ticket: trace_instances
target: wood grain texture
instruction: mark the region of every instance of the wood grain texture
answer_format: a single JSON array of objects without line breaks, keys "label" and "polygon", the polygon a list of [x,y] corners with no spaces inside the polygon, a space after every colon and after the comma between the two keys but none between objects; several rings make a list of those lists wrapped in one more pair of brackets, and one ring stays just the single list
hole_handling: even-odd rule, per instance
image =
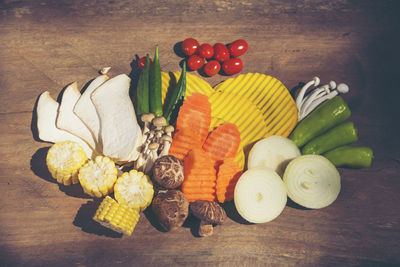
[{"label": "wood grain texture", "polygon": [[[228,1],[126,1],[60,1],[52,0],[32,1],[0,0],[0,201],[0,266],[108,266],[112,265],[145,266],[271,266],[279,265],[322,266],[400,265],[400,209],[400,159],[398,91],[399,63],[399,5],[397,1],[303,0],[296,1],[260,0]],[[235,211],[232,202],[225,205],[229,218],[225,225],[216,227],[213,236],[199,239],[195,234],[198,222],[191,217],[182,228],[170,233],[162,232],[150,212],[143,213],[132,237],[122,237],[94,223],[91,218],[99,202],[83,194],[79,186],[63,187],[54,182],[45,167],[45,158],[49,144],[35,140],[34,106],[40,93],[48,89],[54,98],[70,82],[77,81],[81,87],[96,76],[101,67],[112,66],[111,75],[131,72],[131,63],[135,57],[153,53],[155,44],[160,45],[160,60],[163,71],[177,71],[181,58],[173,52],[175,44],[190,36],[207,43],[228,42],[244,37],[249,43],[249,51],[243,56],[244,72],[259,72],[277,77],[290,89],[318,74],[323,83],[332,80],[349,84],[351,92],[344,97],[352,110],[351,119],[359,130],[359,144],[373,147],[375,158],[371,168],[359,170],[339,169],[342,176],[342,190],[335,204],[320,210],[306,210],[289,202],[281,216],[269,223],[254,225],[245,223]],[[204,78],[214,85],[228,77]]]}]

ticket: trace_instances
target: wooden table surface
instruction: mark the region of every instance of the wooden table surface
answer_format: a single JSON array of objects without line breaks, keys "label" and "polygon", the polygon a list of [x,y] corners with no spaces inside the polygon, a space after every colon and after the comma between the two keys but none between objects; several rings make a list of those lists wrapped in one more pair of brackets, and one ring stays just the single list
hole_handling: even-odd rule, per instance
[{"label": "wooden table surface", "polygon": [[[161,266],[175,265],[194,266],[258,266],[297,265],[301,266],[400,265],[400,199],[399,88],[397,79],[399,75],[399,6],[397,1],[348,0],[332,1],[315,0],[281,1],[277,0],[209,1],[126,1],[58,1],[52,0],[32,1],[0,0],[0,258],[0,266],[26,265],[45,266],[108,266],[114,265]],[[90,218],[100,202],[83,194],[79,186],[61,187],[50,177],[45,165],[45,157],[50,144],[37,141],[33,111],[39,94],[48,89],[54,98],[70,82],[76,81],[82,86],[97,75],[99,68],[112,65],[111,75],[131,72],[131,63],[137,55],[153,54],[155,45],[159,44],[162,71],[178,71],[181,58],[174,51],[174,45],[188,37],[195,37],[202,43],[230,42],[243,37],[249,42],[249,50],[243,57],[244,72],[258,72],[274,76],[291,89],[317,75],[324,84],[332,80],[349,84],[350,92],[344,96],[352,111],[351,119],[359,130],[359,144],[371,147],[375,155],[372,167],[359,170],[341,169],[342,189],[338,198],[331,206],[318,210],[302,209],[289,202],[281,215],[272,222],[263,224],[246,224],[236,215],[232,202],[225,205],[230,218],[225,225],[216,227],[213,236],[201,239],[195,235],[197,223],[192,218],[180,229],[168,233],[161,231],[150,211],[143,213],[132,237],[122,237],[94,223]],[[221,75],[205,79],[213,85],[227,78]]]}]

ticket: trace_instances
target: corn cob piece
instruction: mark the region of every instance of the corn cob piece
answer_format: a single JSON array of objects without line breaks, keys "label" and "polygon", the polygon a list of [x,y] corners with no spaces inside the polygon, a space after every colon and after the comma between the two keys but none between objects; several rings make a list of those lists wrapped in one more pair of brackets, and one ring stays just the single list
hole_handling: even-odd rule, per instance
[{"label": "corn cob piece", "polygon": [[117,232],[130,236],[132,233],[140,217],[138,209],[132,209],[125,205],[120,204],[110,197],[106,196],[101,203],[96,212],[93,219],[105,227],[109,228]]},{"label": "corn cob piece", "polygon": [[79,182],[78,177],[79,169],[86,163],[88,159],[84,150],[78,143],[71,141],[63,141],[54,144],[49,150],[47,154],[46,161],[47,166],[49,171],[54,179],[56,179],[58,183],[63,184],[67,186],[72,184],[76,184]]},{"label": "corn cob piece", "polygon": [[151,203],[154,194],[154,190],[153,185],[148,175],[146,175],[142,172],[139,172],[135,170],[131,170],[130,172],[124,172],[121,177],[119,177],[114,187],[114,195],[116,200],[121,204],[127,205],[131,208],[138,209],[141,211],[145,210]]},{"label": "corn cob piece", "polygon": [[117,178],[117,169],[114,162],[110,158],[101,156],[97,156],[94,161],[90,161],[86,164],[80,169],[78,177],[84,191],[86,193],[91,196],[96,197],[100,197],[105,196],[112,192],[115,183]]}]

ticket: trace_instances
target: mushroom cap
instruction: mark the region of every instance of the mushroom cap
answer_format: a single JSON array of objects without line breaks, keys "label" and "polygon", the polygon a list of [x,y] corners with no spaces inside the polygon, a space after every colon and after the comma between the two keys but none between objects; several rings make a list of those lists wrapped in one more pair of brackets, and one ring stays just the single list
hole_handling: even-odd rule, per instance
[{"label": "mushroom cap", "polygon": [[160,185],[164,187],[169,189],[173,189],[179,187],[182,183],[184,179],[183,163],[179,159],[172,155],[166,155],[161,157],[160,157],[154,162],[153,169],[153,179]]},{"label": "mushroom cap", "polygon": [[157,117],[152,120],[152,124],[157,127],[161,127],[166,125],[167,123],[166,119],[162,116],[158,116],[160,117]]},{"label": "mushroom cap", "polygon": [[145,113],[141,115],[141,118],[142,122],[150,122],[148,123],[152,122],[152,121],[154,118],[155,117],[153,113]]},{"label": "mushroom cap", "polygon": [[154,142],[152,143],[148,146],[149,151],[150,150],[157,150],[159,146],[159,143]]},{"label": "mushroom cap", "polygon": [[161,139],[162,142],[167,141],[171,143],[172,143],[172,137],[168,135],[167,136],[166,134],[162,136]]},{"label": "mushroom cap", "polygon": [[189,203],[186,197],[181,191],[177,190],[170,190],[166,192],[159,192],[153,200],[152,205],[152,209],[154,213],[158,219],[160,224],[166,231],[170,231],[179,227],[182,225],[188,216],[189,210]]},{"label": "mushroom cap", "polygon": [[227,216],[225,211],[218,203],[214,201],[204,200],[197,200],[194,202],[190,203],[190,209],[193,215],[201,220],[210,224],[221,224],[226,220]]},{"label": "mushroom cap", "polygon": [[175,131],[174,127],[171,125],[169,125],[165,127],[164,130],[165,133],[171,133]]}]

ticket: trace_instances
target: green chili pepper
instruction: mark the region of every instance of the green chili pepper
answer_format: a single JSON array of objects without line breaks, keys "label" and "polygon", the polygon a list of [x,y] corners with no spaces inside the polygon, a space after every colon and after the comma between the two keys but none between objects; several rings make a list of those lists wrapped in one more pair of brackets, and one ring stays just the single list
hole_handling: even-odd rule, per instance
[{"label": "green chili pepper", "polygon": [[149,113],[149,79],[150,61],[148,53],[146,56],[146,62],[144,67],[140,74],[136,90],[135,99],[137,100],[135,101],[136,107],[136,114],[139,118],[142,114],[147,113]]},{"label": "green chili pepper", "polygon": [[340,146],[350,144],[357,141],[358,139],[357,135],[357,131],[352,122],[344,122],[322,134],[313,139],[305,145],[302,149],[302,154],[321,154],[325,152],[333,149]]},{"label": "green chili pepper", "polygon": [[163,111],[162,110],[162,94],[161,90],[162,86],[161,77],[161,72],[159,60],[158,49],[158,44],[155,49],[155,53],[152,66],[150,71],[149,78],[149,96],[150,112],[154,114],[157,118],[157,116],[162,116]]},{"label": "green chili pepper", "polygon": [[179,109],[182,104],[185,95],[186,89],[186,60],[185,62],[184,60],[181,74],[177,84],[172,89],[167,96],[164,103],[164,108],[163,113],[168,123],[172,125],[175,122],[176,116],[172,116],[175,114],[179,111]]},{"label": "green chili pepper", "polygon": [[349,108],[341,96],[337,96],[323,103],[299,123],[289,137],[298,147],[301,147],[309,141],[333,127],[344,121],[349,117],[351,113]]},{"label": "green chili pepper", "polygon": [[330,160],[336,167],[362,168],[370,166],[372,162],[373,156],[373,152],[370,148],[366,147],[346,146],[341,146],[337,148],[327,152],[322,155]]}]

